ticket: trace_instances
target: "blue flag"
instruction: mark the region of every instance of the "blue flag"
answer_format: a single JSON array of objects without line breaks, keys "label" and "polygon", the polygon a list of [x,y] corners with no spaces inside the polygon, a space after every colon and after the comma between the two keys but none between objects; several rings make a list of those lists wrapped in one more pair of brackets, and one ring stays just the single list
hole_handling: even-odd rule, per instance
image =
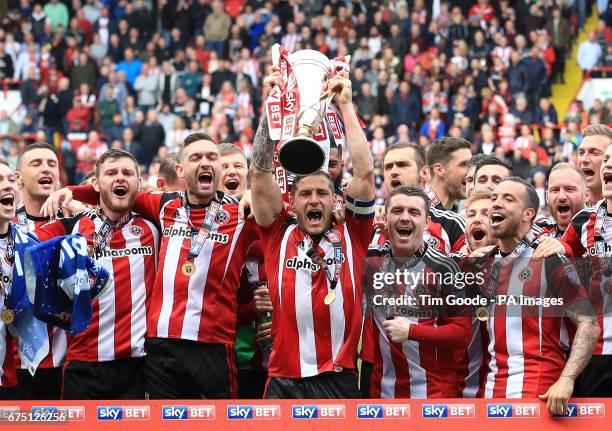
[{"label": "blue flag", "polygon": [[96,263],[87,253],[87,243],[85,237],[79,233],[55,238],[35,245],[27,249],[25,254],[26,282],[28,297],[34,305],[34,314],[38,319],[69,331],[70,335],[75,335],[87,329],[91,321],[93,313],[92,302],[99,297],[110,284],[110,276],[108,271]]}]

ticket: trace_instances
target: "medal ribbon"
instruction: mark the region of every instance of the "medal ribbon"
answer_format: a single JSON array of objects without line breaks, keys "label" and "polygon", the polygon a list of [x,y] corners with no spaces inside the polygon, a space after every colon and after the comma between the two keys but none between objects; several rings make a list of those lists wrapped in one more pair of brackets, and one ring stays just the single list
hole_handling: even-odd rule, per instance
[{"label": "medal ribbon", "polygon": [[[207,209],[201,227],[197,233],[194,232],[194,229],[192,225],[192,230],[190,250],[186,260],[192,260],[198,256],[204,245],[213,226],[221,206],[219,202],[213,200]],[[184,207],[187,217],[188,222],[191,226],[190,215],[190,209],[185,198]]]},{"label": "medal ribbon", "polygon": [[126,225],[131,220],[131,212],[128,212],[121,217],[119,221],[116,222],[103,215],[99,206],[96,209],[97,216],[103,221],[102,225],[98,231],[94,231],[93,239],[94,249],[96,253],[103,251],[110,243],[115,232],[117,230]]},{"label": "medal ribbon", "polygon": [[[404,268],[405,269],[411,269],[419,263],[425,254],[428,245],[425,243],[402,265],[398,268],[394,268],[397,270]],[[393,255],[392,257],[390,242],[386,241],[383,247],[387,249],[388,251],[384,258],[382,272],[385,274],[391,272],[391,267],[394,260]],[[386,299],[393,297],[395,292],[395,284],[387,283],[385,281],[385,289]],[[390,302],[386,300],[387,304],[384,306],[385,310],[385,320],[394,320],[394,314],[392,310],[392,306],[388,304]]]},{"label": "medal ribbon", "polygon": [[[9,270],[7,275],[9,280],[6,284],[0,280],[0,282],[2,285],[2,293],[4,297],[4,305],[3,310],[11,309],[8,304],[11,298],[13,278],[13,272],[15,256],[15,252],[14,241],[12,233],[12,228],[10,224],[9,226],[7,241],[6,258],[9,265]],[[0,271],[0,279],[3,278],[4,271]],[[8,324],[9,322],[5,322]]]},{"label": "medal ribbon", "polygon": [[[327,278],[330,284],[330,290],[335,290],[342,266],[343,260],[343,255],[340,237],[333,230],[328,230],[324,235],[326,239],[330,242],[334,250],[334,259],[335,269],[333,275],[323,256],[318,253],[312,245],[310,247],[306,252],[307,256],[315,263],[324,269]],[[312,240],[309,235],[306,234],[305,242],[312,244]]]},{"label": "medal ribbon", "polygon": [[491,298],[494,291],[502,268],[513,262],[519,257],[532,245],[535,240],[535,236],[530,230],[521,242],[512,252],[512,253],[504,257],[492,266],[491,276],[483,292],[486,298]]}]

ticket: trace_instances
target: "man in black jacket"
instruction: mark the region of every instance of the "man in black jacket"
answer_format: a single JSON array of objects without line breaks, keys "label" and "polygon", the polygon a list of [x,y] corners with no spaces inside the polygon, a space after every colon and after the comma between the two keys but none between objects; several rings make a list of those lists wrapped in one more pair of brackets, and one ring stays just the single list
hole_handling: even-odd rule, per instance
[{"label": "man in black jacket", "polygon": [[148,166],[157,155],[159,148],[163,146],[165,141],[165,131],[157,119],[157,113],[154,108],[147,111],[146,120],[140,129],[137,137],[143,151],[142,162]]}]

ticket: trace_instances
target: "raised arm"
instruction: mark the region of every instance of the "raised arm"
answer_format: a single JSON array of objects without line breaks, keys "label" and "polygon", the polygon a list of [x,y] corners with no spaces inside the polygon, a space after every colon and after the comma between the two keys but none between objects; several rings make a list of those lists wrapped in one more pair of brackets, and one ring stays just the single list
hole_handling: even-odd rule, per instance
[{"label": "raised arm", "polygon": [[283,205],[280,189],[274,177],[274,166],[273,161],[275,145],[269,134],[267,119],[265,114],[255,134],[252,158],[253,164],[251,183],[252,207],[257,224],[263,227],[268,227],[272,225],[281,212]]},{"label": "raised arm", "polygon": [[373,162],[370,148],[353,105],[352,100],[352,88],[350,79],[348,77],[348,72],[341,72],[330,81],[330,89],[336,93],[334,99],[342,116],[346,132],[346,137],[348,152],[351,158],[353,166],[353,177],[350,181],[347,187],[347,194],[355,199],[363,201],[370,201],[374,199],[375,195],[374,170]]}]

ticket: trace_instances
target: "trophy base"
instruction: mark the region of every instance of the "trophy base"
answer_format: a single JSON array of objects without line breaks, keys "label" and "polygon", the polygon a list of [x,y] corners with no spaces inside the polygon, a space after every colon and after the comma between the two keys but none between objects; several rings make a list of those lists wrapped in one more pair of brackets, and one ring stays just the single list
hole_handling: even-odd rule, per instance
[{"label": "trophy base", "polygon": [[326,167],[322,167],[326,158],[326,154],[317,141],[311,138],[300,136],[287,140],[279,150],[278,157],[280,163],[284,169],[296,175],[301,176],[309,175],[321,169],[327,171]]}]

